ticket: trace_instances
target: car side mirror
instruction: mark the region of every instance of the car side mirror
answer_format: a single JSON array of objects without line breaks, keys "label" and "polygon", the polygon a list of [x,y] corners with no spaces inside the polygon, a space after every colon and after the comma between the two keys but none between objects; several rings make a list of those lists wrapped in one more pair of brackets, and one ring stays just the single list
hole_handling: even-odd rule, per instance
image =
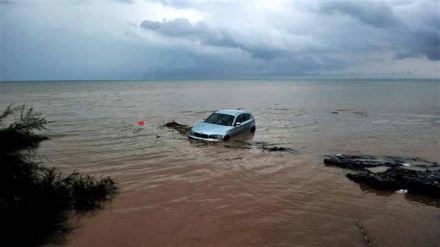
[{"label": "car side mirror", "polygon": [[237,122],[236,121],[235,126],[240,126],[241,124],[241,122]]}]

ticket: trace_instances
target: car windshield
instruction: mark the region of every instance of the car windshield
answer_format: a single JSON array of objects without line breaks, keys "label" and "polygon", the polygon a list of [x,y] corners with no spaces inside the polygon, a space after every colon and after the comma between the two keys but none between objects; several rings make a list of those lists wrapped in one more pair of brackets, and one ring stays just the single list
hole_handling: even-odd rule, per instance
[{"label": "car windshield", "polygon": [[234,116],[224,114],[214,113],[210,115],[205,121],[207,123],[222,125],[228,126],[232,126],[233,120],[234,120]]}]

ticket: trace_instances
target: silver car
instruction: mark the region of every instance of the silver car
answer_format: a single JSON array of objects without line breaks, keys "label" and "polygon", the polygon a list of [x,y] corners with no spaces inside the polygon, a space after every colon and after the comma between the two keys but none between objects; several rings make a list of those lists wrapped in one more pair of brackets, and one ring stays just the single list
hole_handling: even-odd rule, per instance
[{"label": "silver car", "polygon": [[251,113],[247,111],[243,110],[220,110],[213,113],[201,123],[194,126],[189,133],[187,137],[194,139],[210,141],[217,141],[228,140],[232,137],[241,133],[254,132],[256,129],[255,120]]}]

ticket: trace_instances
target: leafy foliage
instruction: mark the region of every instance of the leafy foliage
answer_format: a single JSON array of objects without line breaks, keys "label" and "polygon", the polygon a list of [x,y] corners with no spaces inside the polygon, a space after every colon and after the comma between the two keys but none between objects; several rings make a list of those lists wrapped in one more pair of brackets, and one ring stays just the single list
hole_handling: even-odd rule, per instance
[{"label": "leafy foliage", "polygon": [[9,106],[0,116],[0,226],[4,231],[5,241],[13,246],[25,246],[41,244],[47,242],[49,237],[59,233],[64,234],[70,230],[67,224],[67,213],[75,211],[84,211],[100,207],[100,203],[117,193],[118,187],[110,177],[97,179],[88,175],[80,175],[77,171],[65,177],[54,168],[45,167],[37,158],[37,149],[42,141],[48,140],[47,136],[33,133],[37,130],[44,130],[48,121],[38,113],[34,112],[32,108],[27,109],[25,105],[16,107]]}]

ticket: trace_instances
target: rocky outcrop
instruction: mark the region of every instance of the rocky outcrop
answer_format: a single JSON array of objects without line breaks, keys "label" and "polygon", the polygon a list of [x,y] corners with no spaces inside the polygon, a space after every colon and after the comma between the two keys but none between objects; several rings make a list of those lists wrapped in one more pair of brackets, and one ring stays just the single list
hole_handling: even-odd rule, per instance
[{"label": "rocky outcrop", "polygon": [[274,147],[268,147],[263,145],[263,146],[260,147],[262,150],[270,152],[284,152],[295,153],[299,153],[295,150],[290,148],[284,147],[272,146]]},{"label": "rocky outcrop", "polygon": [[168,122],[163,126],[177,131],[181,134],[183,135],[187,135],[189,131],[190,131],[192,127],[187,125],[180,124],[176,122],[172,121],[173,122]]},{"label": "rocky outcrop", "polygon": [[416,158],[389,157],[379,158],[372,156],[336,155],[336,156],[325,158],[323,162],[327,165],[335,166],[356,171],[359,173],[348,173],[347,177],[355,182],[363,184],[375,189],[386,190],[404,190],[409,193],[425,195],[433,197],[440,198],[440,167],[438,163]]},{"label": "rocky outcrop", "polygon": [[401,167],[426,168],[434,168],[439,167],[439,164],[435,162],[432,162],[418,158],[402,157],[395,157],[391,156],[380,158],[374,156],[366,155],[347,155],[337,154],[334,156],[325,158],[323,162],[327,165],[336,166],[342,168],[359,171],[365,170],[366,168],[379,167],[385,166],[386,167]]},{"label": "rocky outcrop", "polygon": [[412,170],[405,168],[398,167],[394,168],[391,168],[383,172],[373,173],[369,171],[365,171],[355,174],[347,174],[348,178],[356,182],[364,184],[375,189],[388,190],[401,190],[399,189],[407,190],[408,193],[419,194],[440,198],[440,170],[426,170],[422,171]]}]

